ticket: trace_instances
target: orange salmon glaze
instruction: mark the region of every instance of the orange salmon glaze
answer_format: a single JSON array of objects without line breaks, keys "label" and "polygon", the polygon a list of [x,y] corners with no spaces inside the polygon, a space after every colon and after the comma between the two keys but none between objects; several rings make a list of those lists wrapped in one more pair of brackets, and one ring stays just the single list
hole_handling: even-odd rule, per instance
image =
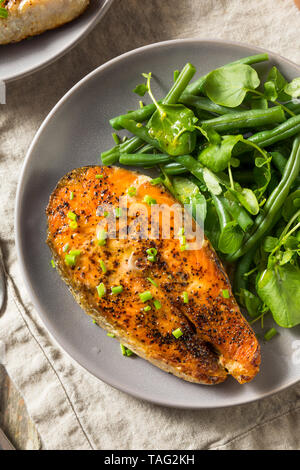
[{"label": "orange salmon glaze", "polygon": [[[188,381],[206,384],[216,384],[224,381],[230,373],[240,384],[251,381],[259,371],[260,357],[260,347],[253,331],[241,313],[232,292],[228,278],[216,254],[206,238],[197,250],[182,250],[179,238],[175,232],[175,213],[171,216],[170,239],[162,239],[162,218],[159,219],[159,236],[155,239],[140,239],[139,224],[134,225],[137,215],[141,215],[141,210],[133,210],[131,204],[143,204],[145,210],[142,214],[150,227],[150,205],[143,202],[146,195],[167,208],[172,206],[177,202],[161,185],[153,186],[148,177],[123,169],[112,167],[85,167],[73,171],[62,178],[52,195],[47,209],[48,225],[48,244],[53,254],[59,272],[84,310],[101,326],[117,337],[122,344],[162,369]],[[134,188],[116,222],[117,235],[131,230],[131,238],[110,237],[107,221],[114,210],[119,207],[119,196],[126,196],[129,188]],[[66,262],[66,255],[76,249],[76,265],[70,267]],[[108,238],[99,244],[99,230],[108,229]],[[140,299],[139,294],[150,291],[152,298],[145,302]],[[149,260],[147,250],[153,248],[157,251],[154,261]],[[96,287],[103,283],[106,293],[100,297]],[[111,287],[122,286],[123,292],[112,294]],[[69,215],[76,214],[76,220],[74,225]],[[177,338],[172,333],[179,329],[181,336]],[[224,298],[223,291],[228,291],[230,298]],[[98,209],[105,204],[105,211]],[[122,218],[128,213],[127,220]]]}]

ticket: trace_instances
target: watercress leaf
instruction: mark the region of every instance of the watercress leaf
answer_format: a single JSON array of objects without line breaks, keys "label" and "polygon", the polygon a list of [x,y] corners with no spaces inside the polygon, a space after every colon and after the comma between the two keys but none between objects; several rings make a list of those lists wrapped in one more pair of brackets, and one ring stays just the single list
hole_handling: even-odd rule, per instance
[{"label": "watercress leaf", "polygon": [[265,95],[267,100],[273,101],[273,102],[277,100],[278,96],[278,94],[275,85],[272,81],[271,81],[264,83],[264,95]]},{"label": "watercress leaf", "polygon": [[218,244],[218,250],[225,254],[229,254],[233,253],[239,249],[242,245],[244,234],[242,230],[235,221],[232,221],[227,223],[223,230],[221,232]]},{"label": "watercress leaf", "polygon": [[262,308],[263,303],[262,303],[261,299],[248,290],[246,289],[241,289],[240,296],[240,300],[242,304],[247,310],[249,314],[252,318],[256,318],[260,313]]},{"label": "watercress leaf", "polygon": [[203,178],[209,192],[214,195],[218,195],[222,193],[222,188],[220,184],[219,180],[208,168],[204,168],[203,171]]},{"label": "watercress leaf", "polygon": [[268,100],[265,98],[257,96],[252,96],[250,100],[250,104],[252,109],[260,109],[264,110],[268,109],[269,105],[268,104]]},{"label": "watercress leaf", "polygon": [[158,110],[153,115],[148,124],[149,133],[151,137],[157,140],[162,150],[170,155],[175,156],[189,154],[194,150],[196,143],[196,135],[194,123],[194,112],[182,105],[170,105],[160,104]]},{"label": "watercress leaf", "polygon": [[141,85],[137,85],[136,88],[132,91],[142,97],[148,92],[148,88],[146,84],[139,84]]},{"label": "watercress leaf", "polygon": [[297,237],[298,236],[294,236],[290,235],[288,239],[284,242],[284,247],[288,250],[297,250],[299,247],[299,241]]},{"label": "watercress leaf", "polygon": [[257,215],[259,212],[259,205],[256,197],[254,193],[251,189],[245,188],[244,187],[241,191],[237,191],[232,189],[229,189],[229,191],[236,195],[237,198],[242,206],[252,215]]},{"label": "watercress leaf", "polygon": [[271,170],[270,165],[264,166],[266,165],[260,166],[257,165],[254,169],[253,172],[254,179],[257,185],[257,187],[255,190],[255,194],[258,200],[260,201],[265,192],[266,191],[271,180]]},{"label": "watercress leaf", "polygon": [[273,252],[273,250],[277,247],[279,243],[279,239],[275,237],[269,236],[267,236],[264,241],[263,244],[263,250],[266,252]]},{"label": "watercress leaf", "polygon": [[232,157],[232,153],[233,149],[238,142],[244,138],[240,135],[233,136],[229,135],[230,136],[223,136],[220,144],[210,144],[199,154],[198,159],[203,165],[207,167],[211,170],[217,173],[223,171],[227,168],[230,161]]},{"label": "watercress leaf", "polygon": [[222,139],[219,133],[216,131],[210,126],[206,125],[202,125],[201,127],[197,127],[200,131],[211,144],[217,144],[221,143]]},{"label": "watercress leaf", "polygon": [[248,91],[256,89],[259,85],[260,81],[257,73],[251,66],[243,64],[237,64],[220,68],[209,73],[206,79],[205,86],[205,92],[210,99],[217,104],[233,108],[239,106],[243,101]]},{"label": "watercress leaf", "polygon": [[282,101],[286,101],[290,98],[284,93],[284,89],[288,83],[278,69],[274,66],[269,73],[266,83],[264,84],[265,94],[266,98],[271,101],[274,101],[278,99]]},{"label": "watercress leaf", "polygon": [[296,98],[300,97],[300,77],[298,78],[296,78],[286,85],[284,89],[285,93],[294,98]]},{"label": "watercress leaf", "polygon": [[271,268],[264,271],[259,277],[257,283],[257,290],[258,294],[263,301],[270,309],[277,324],[282,327],[289,328],[296,326],[300,323],[300,311],[299,307],[300,303],[300,270],[297,264],[292,265],[290,263],[283,266],[276,264]]},{"label": "watercress leaf", "polygon": [[199,224],[204,222],[206,217],[207,207],[206,201],[205,197],[201,194],[198,186],[194,182],[189,179],[181,177],[173,177],[173,187],[175,191],[178,196],[179,201],[183,204],[187,204],[191,205],[189,209],[192,214],[194,218]]},{"label": "watercress leaf", "polygon": [[294,255],[294,252],[292,250],[288,250],[284,252],[280,252],[281,255],[280,258],[279,262],[280,266],[287,265],[285,264],[290,263]]}]

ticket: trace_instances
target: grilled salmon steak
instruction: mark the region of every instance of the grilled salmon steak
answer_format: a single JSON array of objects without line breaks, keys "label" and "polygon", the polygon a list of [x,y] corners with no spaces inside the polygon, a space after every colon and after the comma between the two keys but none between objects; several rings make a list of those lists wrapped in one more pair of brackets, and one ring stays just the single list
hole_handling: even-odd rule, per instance
[{"label": "grilled salmon steak", "polygon": [[0,18],[0,44],[7,44],[13,42],[17,42],[28,37],[40,34],[47,30],[56,28],[66,23],[71,21],[84,12],[89,4],[89,0],[4,0],[1,7],[6,9],[8,13],[7,18]]},{"label": "grilled salmon steak", "polygon": [[[195,250],[189,249],[183,233],[178,238],[176,225],[179,213],[184,210],[162,186],[151,184],[150,178],[125,169],[95,166],[77,169],[63,177],[52,194],[47,210],[48,224],[48,243],[60,274],[83,309],[102,327],[115,336],[123,345],[160,368],[190,382],[209,384],[222,383],[230,373],[240,384],[248,382],[258,373],[260,361],[260,347],[253,331],[242,315],[234,298],[228,278],[216,254],[207,239],[203,237],[200,245]],[[169,212],[170,236],[163,236],[164,222],[164,212]],[[149,228],[156,224],[157,237],[145,236],[145,227]],[[162,211],[155,220],[151,214],[155,205]]]}]

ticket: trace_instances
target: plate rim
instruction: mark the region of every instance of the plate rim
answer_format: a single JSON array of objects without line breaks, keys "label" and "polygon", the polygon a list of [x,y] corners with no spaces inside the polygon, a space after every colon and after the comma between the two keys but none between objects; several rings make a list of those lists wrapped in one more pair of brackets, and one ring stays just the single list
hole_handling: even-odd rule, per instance
[{"label": "plate rim", "polygon": [[[38,71],[42,70],[48,66],[52,64],[69,52],[91,32],[106,13],[112,5],[115,0],[104,0],[105,3],[100,7],[99,11],[89,25],[84,31],[81,35],[72,41],[64,48],[59,52],[52,57],[44,61],[38,65],[33,66],[27,70],[23,72],[19,73],[6,77],[0,78],[3,82],[7,84],[26,77]],[[7,46],[4,43],[3,47]],[[65,25],[60,26],[64,27]]]},{"label": "plate rim", "polygon": [[249,399],[241,398],[234,403],[228,404],[215,404],[211,406],[187,405],[170,403],[165,400],[152,398],[141,393],[130,390],[121,384],[112,377],[108,378],[92,372],[88,366],[84,365],[75,348],[70,345],[67,350],[53,330],[51,323],[44,314],[40,300],[36,295],[27,274],[26,267],[21,247],[21,212],[20,208],[22,200],[23,182],[25,173],[30,162],[31,156],[44,130],[63,104],[80,88],[96,75],[121,60],[125,60],[133,55],[157,48],[171,46],[181,43],[195,43],[199,44],[210,43],[250,49],[258,53],[267,53],[298,69],[300,75],[300,66],[292,61],[270,50],[244,43],[219,39],[193,38],[185,38],[156,42],[135,49],[122,54],[106,62],[92,71],[75,84],[57,103],[48,114],[37,131],[27,151],[21,170],[17,186],[14,216],[15,238],[18,265],[26,288],[29,296],[38,315],[43,324],[54,340],[64,352],[66,354],[92,376],[108,385],[137,399],[160,406],[164,406],[170,408],[186,410],[208,410],[229,408],[253,403],[272,396],[282,391],[287,389],[300,382],[300,376],[298,380],[293,380],[286,384],[276,387],[274,390],[267,392],[260,396]]}]

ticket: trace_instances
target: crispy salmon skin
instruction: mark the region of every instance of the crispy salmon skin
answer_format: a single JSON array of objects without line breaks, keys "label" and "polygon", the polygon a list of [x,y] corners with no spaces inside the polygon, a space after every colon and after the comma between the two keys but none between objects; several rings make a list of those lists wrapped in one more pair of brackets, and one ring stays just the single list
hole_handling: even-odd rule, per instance
[{"label": "crispy salmon skin", "polygon": [[[160,368],[190,382],[214,385],[224,381],[230,373],[240,384],[251,381],[259,371],[260,357],[260,347],[253,331],[242,315],[232,293],[228,278],[210,243],[204,238],[200,247],[195,250],[182,250],[182,243],[175,234],[175,212],[171,217],[170,235],[167,239],[162,236],[162,218],[158,219],[158,237],[154,239],[142,238],[139,231],[141,223],[136,224],[137,216],[144,218],[150,228],[151,218],[151,203],[163,207],[163,211],[175,206],[176,201],[161,185],[153,186],[148,177],[121,168],[96,166],[76,169],[62,178],[51,195],[47,210],[48,226],[47,242],[52,252],[57,268],[81,307],[102,327],[116,336],[123,345]],[[117,216],[114,237],[110,236],[108,225],[112,211]],[[119,198],[128,195],[125,205],[119,210]],[[177,204],[177,211],[184,210]]]}]

